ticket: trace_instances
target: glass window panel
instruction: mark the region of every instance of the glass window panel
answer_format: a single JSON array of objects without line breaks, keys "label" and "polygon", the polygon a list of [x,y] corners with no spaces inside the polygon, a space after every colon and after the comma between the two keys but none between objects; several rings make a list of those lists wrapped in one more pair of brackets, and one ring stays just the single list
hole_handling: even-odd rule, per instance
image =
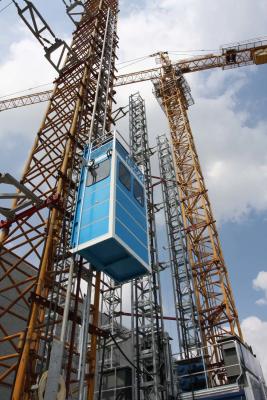
[{"label": "glass window panel", "polygon": [[131,189],[131,174],[127,167],[121,162],[119,162],[119,179],[124,186],[130,191]]},{"label": "glass window panel", "polygon": [[103,389],[106,389],[104,390],[115,388],[115,371],[107,373],[105,372],[103,376]]},{"label": "glass window panel", "polygon": [[104,400],[114,400],[115,398],[115,390],[110,390],[106,391],[102,390],[102,394],[101,399]]},{"label": "glass window panel", "polygon": [[88,186],[90,186],[108,177],[110,173],[110,158],[109,158],[105,160],[88,168],[87,185]]},{"label": "glass window panel", "polygon": [[143,188],[135,178],[134,180],[134,185],[133,190],[134,196],[135,198],[142,207],[144,206],[144,190]]},{"label": "glass window panel", "polygon": [[132,371],[130,368],[126,367],[127,368],[118,369],[117,372],[117,387],[124,387],[131,386],[132,382]]},{"label": "glass window panel", "polygon": [[118,389],[116,392],[116,399],[127,400],[132,400],[132,388],[125,388],[123,389]]}]

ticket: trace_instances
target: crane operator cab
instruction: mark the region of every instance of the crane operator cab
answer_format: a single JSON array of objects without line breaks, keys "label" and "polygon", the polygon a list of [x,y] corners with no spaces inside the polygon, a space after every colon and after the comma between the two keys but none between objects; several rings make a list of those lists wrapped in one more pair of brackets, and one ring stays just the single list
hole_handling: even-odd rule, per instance
[{"label": "crane operator cab", "polygon": [[146,274],[150,271],[148,236],[147,215],[147,206],[143,174],[131,158],[121,138],[116,132],[111,140],[95,148],[86,148],[84,154],[85,164],[82,168],[77,196],[77,200],[73,223],[71,243],[72,247],[71,253],[77,253],[90,262],[97,271],[103,271],[117,282],[121,283]]}]

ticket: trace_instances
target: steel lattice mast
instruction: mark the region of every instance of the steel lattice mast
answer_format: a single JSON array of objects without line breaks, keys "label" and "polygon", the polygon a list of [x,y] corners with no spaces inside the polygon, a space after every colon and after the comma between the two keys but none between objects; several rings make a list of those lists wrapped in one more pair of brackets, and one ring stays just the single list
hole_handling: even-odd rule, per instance
[{"label": "steel lattice mast", "polygon": [[[223,256],[213,215],[191,130],[187,114],[188,107],[191,103],[190,91],[179,69],[172,66],[170,61],[166,55],[161,54],[162,67],[161,78],[154,82],[155,94],[167,116],[170,129],[172,148],[176,177],[181,203],[181,208],[189,255],[189,259],[192,269],[196,302],[199,318],[202,341],[204,346],[215,345],[218,340],[227,335],[238,335],[242,340],[242,335],[227,270]],[[220,364],[221,356],[217,348],[213,347],[212,354],[207,354],[207,364],[215,366]],[[221,371],[214,375],[220,375]]]},{"label": "steel lattice mast", "polygon": [[[70,52],[57,80],[47,111],[37,135],[23,174],[21,181],[28,189],[43,201],[56,194],[60,202],[50,210],[42,209],[17,221],[1,235],[1,257],[0,261],[2,286],[7,294],[7,301],[1,311],[1,316],[7,319],[9,314],[18,321],[9,330],[1,328],[4,336],[1,340],[7,344],[7,350],[5,355],[6,363],[1,366],[0,382],[11,386],[14,380],[13,399],[28,398],[32,385],[36,383],[39,374],[47,368],[51,343],[56,326],[60,326],[62,315],[59,305],[66,295],[66,282],[71,264],[68,251],[71,218],[75,197],[75,190],[80,169],[81,153],[84,146],[90,139],[96,142],[110,131],[113,94],[115,51],[117,44],[116,27],[118,6],[116,0],[87,0],[84,5],[85,10],[83,16],[74,33]],[[21,300],[28,311],[28,319],[20,315],[15,307]],[[34,266],[33,273],[22,280],[21,275],[25,269],[25,264]],[[8,294],[13,288],[17,293],[17,299],[10,300]],[[81,262],[74,265],[74,279],[82,266]],[[73,282],[73,288],[78,292],[79,284]],[[77,303],[77,298],[74,291],[71,301],[75,298]],[[90,280],[86,272],[85,280]],[[31,304],[28,298],[31,292]],[[19,200],[13,204],[15,208]],[[69,353],[69,359],[71,368],[71,358]],[[73,352],[73,345],[69,345]],[[77,322],[74,317],[73,324]]]},{"label": "steel lattice mast", "polygon": [[192,270],[189,261],[186,239],[181,211],[181,203],[177,186],[174,166],[170,144],[166,136],[162,135],[157,138],[157,149],[158,155],[165,216],[170,258],[176,315],[176,320],[177,330],[180,347],[180,357],[185,360],[194,357],[200,354],[201,343],[200,338],[199,324],[193,285]]},{"label": "steel lattice mast", "polygon": [[154,203],[153,198],[153,188],[150,163],[151,151],[148,140],[148,136],[145,107],[144,101],[138,93],[130,95],[129,102],[130,147],[131,149],[131,154],[136,163],[143,169],[145,180],[147,200],[149,233],[152,275],[145,276],[132,282],[132,328],[134,335],[134,340],[136,357],[136,361],[138,368],[150,374],[144,374],[136,373],[136,399],[165,399],[168,393],[168,387],[167,383],[168,377],[166,357],[163,342],[164,329],[160,281],[160,267],[158,258],[156,232]]}]

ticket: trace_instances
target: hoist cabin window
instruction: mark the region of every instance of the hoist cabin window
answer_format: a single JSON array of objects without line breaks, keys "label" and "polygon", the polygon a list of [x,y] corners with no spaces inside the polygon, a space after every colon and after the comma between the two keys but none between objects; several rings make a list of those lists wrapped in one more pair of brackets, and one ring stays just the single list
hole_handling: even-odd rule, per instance
[{"label": "hoist cabin window", "polygon": [[134,180],[133,191],[134,197],[137,201],[143,208],[144,205],[144,190],[143,188],[135,178]]},{"label": "hoist cabin window", "polygon": [[110,160],[109,158],[99,163],[93,165],[88,168],[87,185],[88,186],[90,186],[106,178],[110,175]]},{"label": "hoist cabin window", "polygon": [[128,191],[131,191],[131,174],[127,167],[121,162],[119,162],[119,179],[122,184],[126,187]]}]

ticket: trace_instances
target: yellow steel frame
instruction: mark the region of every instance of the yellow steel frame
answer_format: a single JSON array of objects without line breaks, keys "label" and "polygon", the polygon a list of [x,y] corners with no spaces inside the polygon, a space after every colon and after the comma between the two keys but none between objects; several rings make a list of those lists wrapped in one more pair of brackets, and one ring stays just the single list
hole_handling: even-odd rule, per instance
[{"label": "yellow steel frame", "polygon": [[[170,130],[173,154],[175,165],[177,182],[181,200],[183,221],[186,234],[190,260],[192,268],[197,307],[199,316],[203,346],[213,345],[221,338],[226,335],[235,335],[242,339],[242,334],[235,305],[227,269],[223,256],[214,218],[199,161],[198,156],[188,118],[187,111],[188,106],[184,89],[181,85],[181,75],[177,74],[177,69],[170,64],[168,58],[162,57],[163,66],[160,80],[156,84],[156,94],[168,119]],[[221,358],[215,347],[214,354],[206,354],[208,364],[220,365]]]}]

